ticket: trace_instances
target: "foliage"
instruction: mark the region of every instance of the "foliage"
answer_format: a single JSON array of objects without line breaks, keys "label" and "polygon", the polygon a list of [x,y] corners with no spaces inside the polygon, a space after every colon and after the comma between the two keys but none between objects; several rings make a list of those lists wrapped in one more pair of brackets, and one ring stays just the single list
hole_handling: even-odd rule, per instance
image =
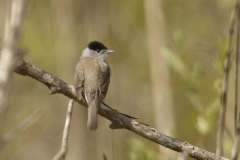
[{"label": "foliage", "polygon": [[219,51],[213,59],[213,64],[215,71],[218,76],[212,82],[212,87],[205,89],[210,89],[214,92],[218,92],[215,97],[213,97],[211,101],[205,104],[202,96],[199,92],[198,86],[202,78],[202,74],[203,70],[202,63],[198,61],[194,62],[193,67],[188,66],[188,62],[184,59],[185,55],[190,55],[189,53],[185,53],[184,49],[184,45],[183,40],[184,42],[182,31],[178,30],[174,32],[173,36],[178,55],[172,52],[166,48],[161,50],[160,52],[169,65],[173,70],[175,72],[181,77],[182,83],[187,89],[186,96],[193,106],[198,112],[197,118],[195,124],[196,128],[202,135],[206,135],[214,131],[214,127],[215,123],[216,125],[219,102],[219,94],[220,86],[216,84],[218,84],[223,72],[223,65],[224,53],[226,53],[226,43],[219,44]]},{"label": "foliage", "polygon": [[138,138],[132,137],[129,140],[129,149],[130,147],[129,155],[129,159],[132,160],[155,160],[159,159],[159,156],[156,151],[155,153],[150,147],[146,146],[146,144]]}]

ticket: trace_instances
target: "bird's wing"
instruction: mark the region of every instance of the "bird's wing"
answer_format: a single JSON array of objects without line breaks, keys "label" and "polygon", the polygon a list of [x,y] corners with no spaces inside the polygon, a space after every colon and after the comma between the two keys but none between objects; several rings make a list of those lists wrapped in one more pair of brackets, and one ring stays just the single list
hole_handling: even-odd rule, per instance
[{"label": "bird's wing", "polygon": [[108,65],[107,64],[106,68],[105,68],[101,71],[99,77],[100,75],[99,79],[100,83],[98,84],[100,84],[99,88],[100,92],[99,96],[101,101],[103,101],[107,93],[109,84],[110,82],[110,69]]},{"label": "bird's wing", "polygon": [[84,70],[81,65],[78,64],[80,63],[78,63],[75,70],[74,81],[74,86],[76,89],[78,97],[81,99],[82,90],[84,81]]}]

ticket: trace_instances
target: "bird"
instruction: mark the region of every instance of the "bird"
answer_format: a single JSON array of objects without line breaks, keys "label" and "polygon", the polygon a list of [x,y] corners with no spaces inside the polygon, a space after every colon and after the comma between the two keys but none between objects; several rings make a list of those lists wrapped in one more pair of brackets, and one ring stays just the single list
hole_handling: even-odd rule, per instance
[{"label": "bird", "polygon": [[97,116],[98,110],[102,101],[103,101],[106,96],[108,89],[110,81],[110,68],[107,60],[109,53],[113,53],[113,50],[108,50],[104,44],[100,42],[95,40],[90,42],[86,48],[82,52],[82,54],[75,68],[74,83],[78,99],[84,98],[86,100],[88,107],[88,113],[87,128],[90,130],[96,130],[98,126],[98,121]]}]

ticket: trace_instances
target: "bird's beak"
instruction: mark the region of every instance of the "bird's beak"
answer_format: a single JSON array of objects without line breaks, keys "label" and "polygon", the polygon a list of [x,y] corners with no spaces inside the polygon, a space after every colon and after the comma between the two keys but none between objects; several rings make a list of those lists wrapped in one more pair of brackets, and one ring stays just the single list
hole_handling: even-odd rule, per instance
[{"label": "bird's beak", "polygon": [[107,52],[106,50],[107,54],[115,52],[114,50],[107,50]]}]

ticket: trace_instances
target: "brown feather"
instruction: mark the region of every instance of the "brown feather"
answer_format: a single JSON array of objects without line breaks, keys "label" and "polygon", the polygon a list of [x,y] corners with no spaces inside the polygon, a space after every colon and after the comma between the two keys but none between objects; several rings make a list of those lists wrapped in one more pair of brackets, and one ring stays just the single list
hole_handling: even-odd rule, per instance
[{"label": "brown feather", "polygon": [[82,93],[84,93],[86,99],[88,104],[88,129],[93,130],[97,129],[97,114],[100,103],[103,101],[107,93],[110,80],[110,69],[107,63],[103,62],[103,61],[88,57],[83,57],[85,58],[80,58],[75,70],[75,85],[77,92],[78,96],[81,96]]}]

